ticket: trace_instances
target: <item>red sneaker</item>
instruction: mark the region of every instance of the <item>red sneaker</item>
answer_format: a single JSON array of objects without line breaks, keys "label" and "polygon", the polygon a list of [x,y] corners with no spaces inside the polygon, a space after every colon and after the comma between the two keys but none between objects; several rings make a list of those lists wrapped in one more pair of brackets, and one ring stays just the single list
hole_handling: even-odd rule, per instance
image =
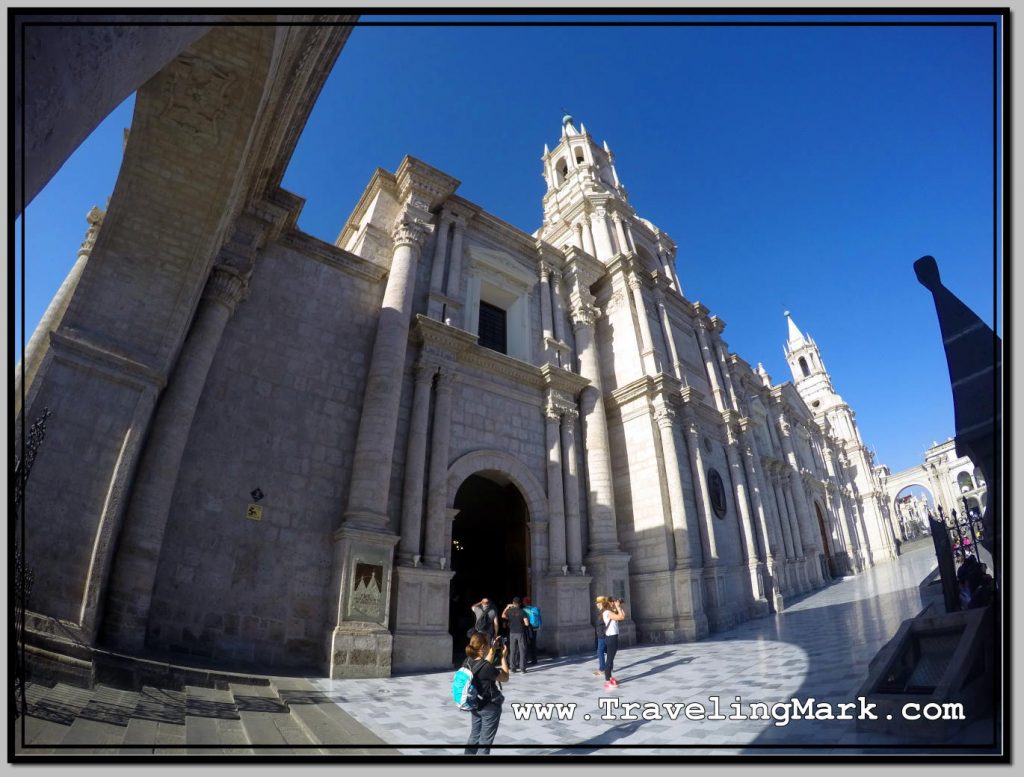
[{"label": "red sneaker", "polygon": [[609,681],[613,686],[617,687],[619,684],[616,678],[612,677]]}]

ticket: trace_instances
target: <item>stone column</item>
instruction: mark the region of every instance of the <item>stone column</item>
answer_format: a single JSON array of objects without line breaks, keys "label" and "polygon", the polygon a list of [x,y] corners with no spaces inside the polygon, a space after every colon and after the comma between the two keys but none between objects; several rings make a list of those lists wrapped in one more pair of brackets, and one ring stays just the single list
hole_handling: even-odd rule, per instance
[{"label": "stone column", "polygon": [[727,409],[719,379],[715,359],[709,346],[706,330],[707,325],[702,315],[698,320],[696,328],[699,344],[705,362],[705,366],[711,386],[716,406],[719,411]]},{"label": "stone column", "polygon": [[611,232],[610,233],[606,211],[603,207],[599,207],[591,216],[591,223],[596,226],[592,233],[596,252],[595,257],[603,262],[608,262],[616,253],[613,248]]},{"label": "stone column", "polygon": [[660,445],[665,468],[669,499],[672,536],[676,568],[683,567],[699,567],[702,554],[699,528],[686,509],[680,466],[674,429],[674,410],[664,405],[655,409],[654,418],[660,433]]},{"label": "stone column", "polygon": [[422,554],[421,541],[426,451],[432,380],[437,370],[437,364],[426,363],[421,360],[415,368],[415,382],[412,413],[409,430],[403,492],[403,508],[401,526],[401,536],[398,549],[399,564],[418,566]]},{"label": "stone column", "polygon": [[447,479],[450,432],[452,387],[454,372],[450,366],[442,366],[436,375],[436,397],[434,410],[429,469],[429,480],[427,500],[427,527],[425,541],[425,563],[444,569],[450,553],[450,548],[446,547],[447,497]]},{"label": "stone column", "polygon": [[661,324],[662,334],[672,362],[673,372],[677,380],[683,381],[682,368],[669,315],[664,300],[664,295],[660,289],[655,289],[655,295],[656,303],[658,307],[660,324]]},{"label": "stone column", "polygon": [[838,515],[842,539],[852,564],[854,561],[854,548],[851,540],[850,529],[846,512],[841,495],[837,495],[838,488],[836,484],[838,480],[835,463],[830,446],[826,444],[821,446],[821,450],[827,473],[832,481],[834,490],[831,494],[834,509]]},{"label": "stone column", "polygon": [[694,498],[698,508],[701,530],[700,534],[705,568],[717,565],[718,560],[713,521],[713,513],[710,501],[701,448],[699,427],[692,417],[685,418],[689,459],[694,486]]},{"label": "stone column", "polygon": [[20,410],[23,384],[27,392],[45,354],[50,332],[57,329],[73,296],[99,233],[105,213],[94,205],[85,217],[89,226],[82,244],[78,249],[76,261],[48,306],[35,330],[25,346],[22,361],[24,370],[15,369],[15,397],[16,407]]},{"label": "stone column", "polygon": [[636,247],[629,221],[623,221],[623,225],[628,250],[636,254]]},{"label": "stone column", "polygon": [[765,481],[760,469],[756,448],[756,443],[753,438],[749,419],[741,419],[739,423],[740,441],[742,448],[742,457],[748,482],[751,488],[757,525],[765,560],[771,562],[778,551],[780,542],[771,525],[766,502]]},{"label": "stone column", "polygon": [[801,528],[804,556],[808,553],[817,554],[819,549],[814,540],[813,522],[807,502],[799,469],[799,464],[791,438],[791,426],[784,414],[780,414],[781,441],[785,456],[790,465],[789,475],[799,523]]},{"label": "stone column", "polygon": [[730,400],[731,407],[736,410],[739,410],[739,404],[732,380],[724,347],[720,339],[718,337],[713,338],[714,350],[717,356],[719,365],[724,380],[727,393]]},{"label": "stone column", "polygon": [[618,243],[619,253],[625,254],[630,252],[629,245],[623,227],[622,219],[617,212],[612,212],[611,217],[614,225],[615,233]]},{"label": "stone column", "polygon": [[585,213],[583,215],[582,230],[583,250],[588,254],[596,258],[594,235],[589,214]]},{"label": "stone column", "polygon": [[108,590],[107,640],[121,649],[140,650],[145,646],[146,627],[163,539],[166,529],[173,495],[195,412],[226,325],[247,290],[247,276],[229,265],[218,265],[213,270],[205,288],[170,381],[160,399],[133,485]]},{"label": "stone column", "polygon": [[583,223],[576,223],[573,228],[574,238],[574,245],[581,250],[585,250],[583,235]]},{"label": "stone column", "polygon": [[792,530],[792,523],[789,516],[788,507],[782,492],[781,477],[777,472],[773,471],[770,477],[770,481],[784,542],[786,559],[795,560],[798,555],[796,549],[798,540],[794,541]]},{"label": "stone column", "polygon": [[578,572],[582,565],[583,556],[582,549],[582,529],[579,496],[579,485],[577,467],[577,456],[575,440],[575,425],[578,414],[575,410],[567,408],[562,411],[561,436],[563,455],[563,478],[565,502],[565,518],[566,556],[569,567],[574,572]]},{"label": "stone column", "polygon": [[549,517],[549,574],[557,574],[566,564],[566,532],[564,506],[563,477],[561,459],[560,412],[550,401],[545,409],[547,456],[547,476]]},{"label": "stone column", "polygon": [[780,481],[790,523],[796,557],[805,557],[808,551],[813,550],[805,537],[796,513],[792,491],[793,487],[791,477],[784,474]]},{"label": "stone column", "polygon": [[393,230],[394,250],[376,333],[366,384],[354,454],[347,506],[343,523],[354,528],[387,531],[387,509],[393,454],[417,264],[421,244],[430,226],[404,216],[397,222]]},{"label": "stone column", "polygon": [[[451,216],[444,210],[441,215],[432,263],[430,283],[430,291],[431,295],[443,293],[443,285],[449,232],[451,224]],[[430,299],[428,316],[436,320],[441,320],[443,304],[440,300]]]},{"label": "stone column", "polygon": [[583,420],[587,470],[589,486],[589,549],[591,553],[618,552],[618,546],[612,473],[611,469],[606,415],[603,400],[603,386],[600,373],[594,327],[597,310],[592,305],[580,304],[572,313],[577,350],[580,362],[580,374],[592,383],[580,393],[580,407]]},{"label": "stone column", "polygon": [[753,522],[750,514],[744,470],[737,451],[739,441],[731,424],[726,424],[727,440],[725,447],[726,456],[734,488],[734,495],[740,520],[744,552],[747,562],[752,563],[758,561],[758,554],[755,538],[753,534]]},{"label": "stone column", "polygon": [[646,374],[657,374],[657,369],[654,354],[653,339],[642,290],[642,284],[639,278],[635,276],[635,271],[630,271],[627,281],[630,288],[640,328],[642,349],[641,356],[643,367]]}]

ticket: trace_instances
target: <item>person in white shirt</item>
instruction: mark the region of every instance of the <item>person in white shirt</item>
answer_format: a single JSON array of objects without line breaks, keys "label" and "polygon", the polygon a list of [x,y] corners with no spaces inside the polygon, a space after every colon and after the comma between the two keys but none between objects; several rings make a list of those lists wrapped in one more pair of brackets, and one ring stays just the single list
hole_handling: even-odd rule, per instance
[{"label": "person in white shirt", "polygon": [[605,681],[604,688],[613,689],[618,686],[618,682],[613,676],[614,659],[617,651],[619,628],[619,622],[625,619],[624,605],[621,599],[610,599],[605,602],[601,616],[605,626],[606,657],[605,664]]}]

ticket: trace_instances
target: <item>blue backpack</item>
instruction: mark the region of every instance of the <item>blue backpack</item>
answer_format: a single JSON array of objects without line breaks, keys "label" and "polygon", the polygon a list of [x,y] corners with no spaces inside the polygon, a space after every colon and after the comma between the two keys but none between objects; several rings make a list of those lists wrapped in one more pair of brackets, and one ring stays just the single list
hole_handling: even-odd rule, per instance
[{"label": "blue backpack", "polygon": [[[454,703],[463,711],[473,711],[478,709],[480,700],[478,689],[475,682],[475,670],[471,668],[468,659],[465,664],[457,670],[452,681],[451,692]],[[477,666],[477,670],[481,667]]]},{"label": "blue backpack", "polygon": [[531,605],[524,608],[528,618],[531,628],[539,628],[542,624],[542,620],[540,611],[538,607]]}]

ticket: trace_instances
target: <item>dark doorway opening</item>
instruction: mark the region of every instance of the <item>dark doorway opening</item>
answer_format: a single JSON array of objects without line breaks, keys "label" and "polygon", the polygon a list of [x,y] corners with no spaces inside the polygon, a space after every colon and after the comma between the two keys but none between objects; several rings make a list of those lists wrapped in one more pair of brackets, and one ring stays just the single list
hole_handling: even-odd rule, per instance
[{"label": "dark doorway opening", "polygon": [[457,490],[454,506],[459,511],[452,525],[452,569],[455,573],[451,583],[449,624],[454,646],[454,657],[461,662],[467,640],[466,633],[475,621],[469,606],[487,596],[499,614],[512,597],[530,595],[530,550],[527,506],[517,487],[498,473],[472,474]]},{"label": "dark doorway opening", "polygon": [[825,522],[820,505],[815,502],[815,509],[820,532],[829,576],[834,579],[838,577],[837,569],[831,554],[828,535]]}]

